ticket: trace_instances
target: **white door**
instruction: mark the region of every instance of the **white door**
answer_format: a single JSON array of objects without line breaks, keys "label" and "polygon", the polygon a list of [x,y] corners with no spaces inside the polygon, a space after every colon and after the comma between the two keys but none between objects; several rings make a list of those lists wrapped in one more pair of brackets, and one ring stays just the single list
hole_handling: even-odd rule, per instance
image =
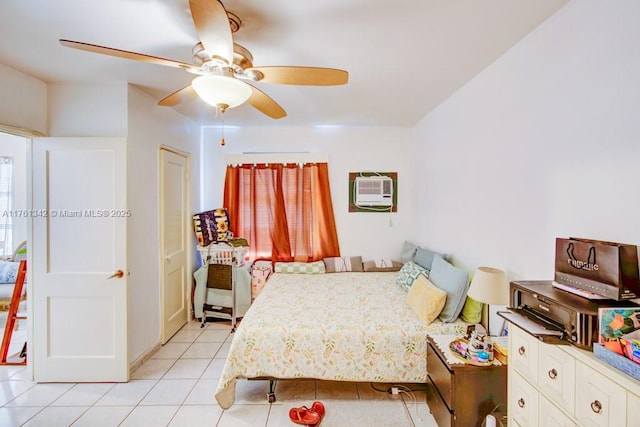
[{"label": "white door", "polygon": [[187,156],[164,149],[160,149],[160,215],[162,270],[161,276],[162,322],[162,344],[166,343],[188,320],[190,294],[188,260],[188,239],[190,235],[189,202],[189,165]]},{"label": "white door", "polygon": [[33,209],[29,212],[33,220],[33,290],[30,301],[33,306],[33,344],[29,346],[29,363],[33,365],[34,380],[41,382],[115,382],[128,381],[127,340],[127,300],[126,225],[130,213],[126,208],[126,142],[124,138],[35,138],[33,145]]}]

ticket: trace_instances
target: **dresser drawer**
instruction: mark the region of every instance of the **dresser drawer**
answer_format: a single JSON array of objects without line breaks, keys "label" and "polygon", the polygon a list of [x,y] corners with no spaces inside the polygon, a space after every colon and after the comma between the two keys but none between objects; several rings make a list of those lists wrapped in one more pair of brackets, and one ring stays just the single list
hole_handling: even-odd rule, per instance
[{"label": "dresser drawer", "polygon": [[538,414],[539,410],[538,391],[522,377],[519,373],[512,371],[513,375],[509,380],[509,399],[508,404],[509,426],[513,421],[518,425],[524,427],[528,426],[537,427],[539,423],[539,419]]},{"label": "dresser drawer", "polygon": [[430,379],[444,400],[449,410],[453,410],[453,373],[448,368],[445,362],[439,356],[430,343],[427,353],[427,371]]},{"label": "dresser drawer", "polygon": [[563,351],[561,347],[542,343],[538,343],[538,364],[539,368],[538,377],[538,387],[558,405],[562,407],[571,414],[574,414],[575,400],[575,369],[576,361],[571,355]]},{"label": "dresser drawer", "polygon": [[518,371],[529,380],[533,384],[537,384],[538,376],[538,341],[535,337],[510,324],[509,331],[510,336],[509,343],[509,364],[514,369]]},{"label": "dresser drawer", "polygon": [[539,413],[538,411],[539,420],[542,420],[544,427],[576,427],[576,424],[571,419],[544,397],[539,396]]},{"label": "dresser drawer", "polygon": [[436,421],[437,425],[441,427],[445,427],[452,426],[453,416],[450,410],[442,400],[438,392],[435,388],[432,383],[427,386],[426,392],[427,396],[427,404],[431,413]]},{"label": "dresser drawer", "polygon": [[634,423],[640,423],[640,397],[632,393],[627,392],[627,426],[631,426]]},{"label": "dresser drawer", "polygon": [[627,393],[618,385],[600,373],[580,362],[576,362],[576,401],[574,414],[580,423],[591,426],[604,426],[617,427],[626,425],[627,403]]}]

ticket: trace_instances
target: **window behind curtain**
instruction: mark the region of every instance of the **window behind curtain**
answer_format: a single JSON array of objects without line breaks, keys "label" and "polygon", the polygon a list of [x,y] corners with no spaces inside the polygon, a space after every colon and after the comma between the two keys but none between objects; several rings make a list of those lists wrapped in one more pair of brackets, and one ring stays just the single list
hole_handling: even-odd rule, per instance
[{"label": "window behind curtain", "polygon": [[224,197],[224,205],[229,211],[230,227],[236,237],[242,237],[248,240],[250,247],[250,256],[254,259],[270,259],[274,261],[313,261],[332,256],[339,256],[339,248],[332,205],[328,175],[328,167],[326,163],[303,164],[267,164],[227,166]]},{"label": "window behind curtain", "polygon": [[0,256],[7,256],[13,253],[12,231],[13,223],[12,217],[13,201],[13,158],[9,157],[0,157]]}]

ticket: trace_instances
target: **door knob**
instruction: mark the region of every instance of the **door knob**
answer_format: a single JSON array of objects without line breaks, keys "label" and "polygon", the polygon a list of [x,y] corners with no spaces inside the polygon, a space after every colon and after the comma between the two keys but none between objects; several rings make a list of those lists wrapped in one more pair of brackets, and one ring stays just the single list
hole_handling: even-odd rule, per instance
[{"label": "door knob", "polygon": [[108,279],[117,278],[122,278],[124,276],[124,272],[120,269],[118,270],[108,277]]}]

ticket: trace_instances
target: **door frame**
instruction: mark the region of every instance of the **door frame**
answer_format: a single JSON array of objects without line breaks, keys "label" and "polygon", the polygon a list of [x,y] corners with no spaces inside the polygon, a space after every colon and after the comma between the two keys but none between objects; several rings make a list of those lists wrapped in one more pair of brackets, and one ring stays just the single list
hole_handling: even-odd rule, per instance
[{"label": "door frame", "polygon": [[[33,339],[34,333],[33,320],[33,305],[30,300],[30,295],[33,295],[34,284],[32,269],[29,267],[33,265],[33,217],[27,216],[26,224],[27,252],[26,291],[27,308],[26,312],[27,316],[27,341],[28,351],[26,369],[28,375],[26,379],[33,380],[34,376],[34,363],[28,353],[33,353],[34,340]],[[16,127],[0,123],[0,132],[24,138],[25,142],[26,168],[25,172],[26,176],[26,209],[29,211],[33,210],[33,138],[46,137],[47,135],[38,131]]]},{"label": "door frame", "polygon": [[192,265],[193,255],[193,250],[192,245],[188,237],[192,226],[190,210],[191,204],[191,154],[167,145],[161,144],[158,150],[158,187],[159,191],[158,206],[159,219],[158,217],[159,235],[159,251],[158,255],[160,262],[159,268],[160,282],[160,327],[161,331],[160,338],[161,345],[165,343],[171,338],[165,336],[165,328],[164,321],[165,317],[164,308],[165,264],[163,256],[164,252],[164,212],[162,208],[164,202],[163,179],[163,171],[162,150],[166,151],[185,158],[187,170],[187,182],[185,206],[186,211],[184,216],[185,238],[186,257],[185,282],[189,284],[186,291],[185,299],[185,303],[187,307],[186,314],[186,322],[190,322],[192,314],[191,302],[191,297],[193,286],[193,280],[190,273]]}]

